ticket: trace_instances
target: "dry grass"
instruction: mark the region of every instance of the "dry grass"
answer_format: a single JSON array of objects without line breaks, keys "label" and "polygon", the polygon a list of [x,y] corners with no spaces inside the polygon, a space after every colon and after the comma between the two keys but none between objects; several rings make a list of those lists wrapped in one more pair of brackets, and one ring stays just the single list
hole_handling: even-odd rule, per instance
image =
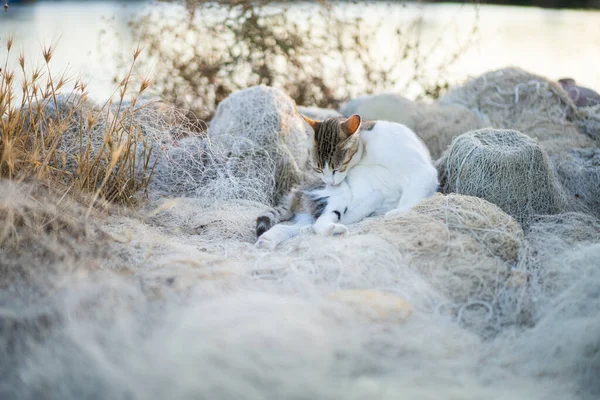
[{"label": "dry grass", "polygon": [[[72,190],[89,193],[92,204],[108,202],[127,205],[135,205],[136,194],[147,187],[153,168],[151,155],[153,151],[152,143],[143,133],[135,117],[146,105],[138,105],[138,98],[149,86],[149,80],[134,75],[132,71],[141,51],[136,49],[130,68],[109,100],[102,107],[92,106],[87,97],[86,84],[80,79],[71,80],[65,73],[55,76],[51,71],[51,62],[56,44],[43,47],[43,62],[41,66],[31,68],[23,53],[18,58],[18,67],[11,69],[13,37],[9,37],[5,44],[8,52],[0,71],[0,177],[15,180],[34,179],[61,185],[68,191]],[[17,79],[17,73],[22,74],[21,79]]]}]

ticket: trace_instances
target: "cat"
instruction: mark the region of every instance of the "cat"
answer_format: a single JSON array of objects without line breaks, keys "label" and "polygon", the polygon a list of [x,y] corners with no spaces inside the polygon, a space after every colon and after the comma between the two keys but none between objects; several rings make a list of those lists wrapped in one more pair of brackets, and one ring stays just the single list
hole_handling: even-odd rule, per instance
[{"label": "cat", "polygon": [[[355,114],[348,118],[334,117],[319,121],[302,116],[314,132],[314,139],[311,160],[312,167],[320,178],[320,182],[313,182],[294,189],[277,206],[258,217],[256,225],[257,247],[273,249],[282,242],[312,228],[316,234],[327,236],[348,234],[347,224],[355,223],[370,215],[392,215],[405,212],[424,198],[432,196],[439,188],[438,175],[426,146],[409,128],[401,124],[385,121],[362,121],[360,116]],[[281,223],[292,220],[293,224]]]}]

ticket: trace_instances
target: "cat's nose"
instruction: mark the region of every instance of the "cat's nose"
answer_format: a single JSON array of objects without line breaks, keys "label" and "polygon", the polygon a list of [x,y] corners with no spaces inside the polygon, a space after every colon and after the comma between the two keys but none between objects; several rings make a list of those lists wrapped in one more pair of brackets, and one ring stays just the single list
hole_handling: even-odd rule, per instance
[{"label": "cat's nose", "polygon": [[335,185],[335,179],[334,181],[333,177],[327,177],[323,176],[322,179],[325,184],[330,185]]}]

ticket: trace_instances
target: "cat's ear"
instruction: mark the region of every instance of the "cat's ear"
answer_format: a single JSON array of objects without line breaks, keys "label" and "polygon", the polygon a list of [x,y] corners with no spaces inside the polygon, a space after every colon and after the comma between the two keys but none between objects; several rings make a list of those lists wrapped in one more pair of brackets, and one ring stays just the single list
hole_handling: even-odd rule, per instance
[{"label": "cat's ear", "polygon": [[352,135],[358,131],[361,123],[361,118],[358,114],[354,114],[341,124],[341,129],[347,138],[348,137]]},{"label": "cat's ear", "polygon": [[301,114],[302,118],[308,123],[315,132],[315,133],[318,132],[321,122],[316,120],[314,120],[306,116]]}]

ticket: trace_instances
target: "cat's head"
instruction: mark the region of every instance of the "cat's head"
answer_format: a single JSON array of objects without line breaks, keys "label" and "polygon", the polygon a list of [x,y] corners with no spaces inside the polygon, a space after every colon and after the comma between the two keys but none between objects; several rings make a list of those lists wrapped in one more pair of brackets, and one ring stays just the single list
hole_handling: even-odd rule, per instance
[{"label": "cat's head", "polygon": [[359,115],[353,115],[349,118],[339,117],[328,118],[322,121],[318,121],[302,115],[306,122],[311,126],[314,131],[314,139],[312,155],[312,167],[320,176],[323,181],[329,185],[338,185],[345,179],[349,171],[360,159],[361,154],[359,146],[359,130],[361,123],[361,119]]}]

